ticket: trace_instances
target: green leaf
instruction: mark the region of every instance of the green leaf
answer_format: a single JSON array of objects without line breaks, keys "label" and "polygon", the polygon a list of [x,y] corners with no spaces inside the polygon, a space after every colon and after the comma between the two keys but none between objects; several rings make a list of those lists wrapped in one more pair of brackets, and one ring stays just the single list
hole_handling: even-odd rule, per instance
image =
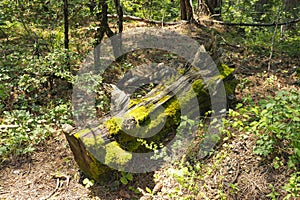
[{"label": "green leaf", "polygon": [[152,194],[152,190],[150,188],[146,187],[146,191],[151,194]]},{"label": "green leaf", "polygon": [[129,172],[126,176],[126,178],[130,181],[134,180],[133,179],[133,175],[130,173]]},{"label": "green leaf", "polygon": [[128,183],[128,181],[123,175],[120,179],[121,183],[125,185],[129,184]]}]

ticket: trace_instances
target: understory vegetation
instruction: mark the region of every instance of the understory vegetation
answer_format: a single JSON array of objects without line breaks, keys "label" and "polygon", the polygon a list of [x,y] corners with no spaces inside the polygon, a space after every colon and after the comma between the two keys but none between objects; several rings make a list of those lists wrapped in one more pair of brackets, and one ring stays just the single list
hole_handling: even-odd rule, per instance
[{"label": "understory vegetation", "polygon": [[[244,103],[239,103],[234,110],[230,109],[226,119],[223,119],[223,127],[221,128],[222,136],[221,143],[208,160],[202,161],[197,161],[194,151],[182,158],[182,160],[167,170],[166,174],[172,177],[179,183],[178,187],[175,187],[169,195],[173,198],[189,193],[189,195],[185,195],[183,199],[210,199],[211,196],[202,191],[209,191],[209,185],[205,184],[208,178],[222,170],[233,163],[229,160],[235,157],[230,155],[233,151],[237,151],[234,143],[236,138],[248,141],[251,139],[257,142],[252,146],[251,153],[259,155],[257,159],[261,162],[267,162],[271,168],[278,170],[285,168],[293,169],[286,183],[281,183],[281,188],[276,188],[285,191],[285,195],[282,199],[291,199],[299,197],[300,188],[299,181],[299,166],[300,162],[299,147],[299,115],[299,99],[300,92],[292,89],[278,92],[275,97],[269,97],[260,101],[255,104],[252,99],[248,100]],[[225,174],[221,175],[219,174],[217,178],[217,193],[216,199],[225,199],[232,198],[243,191],[238,187],[241,183],[236,180],[239,173],[240,167],[240,163],[234,163],[237,171],[232,180],[227,180]],[[275,199],[281,194],[274,189],[274,185],[270,184],[271,192],[265,196]],[[244,153],[242,151],[235,153]]]},{"label": "understory vegetation", "polygon": [[[142,196],[152,199],[300,199],[300,77],[300,24],[296,23],[277,25],[279,23],[293,20],[300,9],[299,4],[290,10],[285,9],[283,1],[273,0],[263,5],[264,12],[258,8],[259,0],[239,1],[223,0],[221,21],[233,23],[260,23],[264,24],[275,23],[274,26],[228,26],[210,22],[210,18],[201,15],[195,11],[197,23],[201,24],[202,30],[192,24],[182,24],[173,26],[150,25],[144,22],[128,21],[124,23],[124,31],[130,31],[135,27],[156,27],[169,29],[183,33],[195,38],[201,36],[188,35],[198,28],[211,38],[199,38],[201,42],[211,43],[213,53],[222,51],[221,63],[236,69],[235,77],[238,81],[236,92],[237,99],[234,105],[230,105],[220,127],[216,127],[221,133],[216,146],[205,157],[199,158],[203,138],[207,133],[208,125],[214,126],[213,121],[209,122],[212,111],[208,111],[199,125],[181,116],[184,128],[189,127],[198,134],[196,140],[191,146],[187,154],[171,165],[166,166],[150,175],[155,184],[139,186],[138,175],[122,172],[114,174],[110,185],[100,189],[114,193],[121,199],[136,199]],[[3,171],[24,165],[23,158],[33,157],[41,152],[47,153],[48,141],[63,141],[62,148],[70,150],[66,140],[62,139],[63,127],[67,124],[75,127],[72,111],[72,87],[77,73],[87,54],[93,50],[99,25],[95,13],[91,13],[88,3],[96,1],[69,1],[69,48],[65,49],[64,44],[63,1],[15,1],[1,0],[0,6],[0,170]],[[113,63],[101,77],[97,77],[97,83],[92,87],[97,97],[96,102],[97,114],[99,118],[106,116],[110,109],[110,95],[104,83],[114,83],[128,71],[143,62],[154,62],[174,59],[174,55],[166,53],[162,54],[150,50],[143,52],[134,52]],[[179,21],[180,16],[179,0],[156,1],[133,1],[123,0],[122,3],[124,14],[152,20],[171,21]],[[74,172],[71,177],[70,181],[89,189],[88,199],[101,199],[96,182]],[[5,183],[6,179],[0,178],[0,199],[14,199]],[[136,95],[144,96],[154,85],[147,85],[140,88]],[[70,152],[67,158],[59,157],[67,163],[73,163],[73,169],[77,167]],[[109,17],[109,23],[113,31],[117,31],[117,20]],[[113,1],[108,1],[108,13],[113,14],[115,9]],[[156,150],[158,145],[144,143],[148,149]],[[65,181],[69,179],[56,175],[51,176]],[[54,174],[61,169],[51,169]],[[101,12],[97,5],[94,12]]]}]

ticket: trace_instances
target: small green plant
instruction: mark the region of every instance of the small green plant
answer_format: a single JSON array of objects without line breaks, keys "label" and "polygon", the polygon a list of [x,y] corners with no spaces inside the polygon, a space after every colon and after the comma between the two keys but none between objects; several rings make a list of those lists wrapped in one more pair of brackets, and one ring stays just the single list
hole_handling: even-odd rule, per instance
[{"label": "small green plant", "polygon": [[86,187],[84,188],[89,188],[93,186],[94,184],[94,180],[91,180],[87,178],[85,178],[82,183],[84,183],[82,184]]},{"label": "small green plant", "polygon": [[237,194],[235,193],[239,193],[237,192],[240,191],[240,190],[238,186],[238,183],[232,183],[228,186],[232,189],[230,189],[230,193]]},{"label": "small green plant", "polygon": [[56,124],[54,125],[59,126],[63,124],[72,124],[72,117],[71,106],[70,102],[67,102],[59,101],[54,103],[50,102],[50,103],[47,109],[46,109],[42,112],[45,113],[43,116],[46,121],[50,124],[51,123]]},{"label": "small green plant", "polygon": [[130,181],[134,180],[133,179],[133,177],[131,173],[121,172],[121,176],[122,175],[120,179],[120,181],[123,185],[127,185],[129,182]]},{"label": "small green plant", "polygon": [[251,84],[251,81],[249,79],[245,78],[244,77],[241,81],[240,79],[239,85],[238,83],[237,87],[239,90],[243,90],[243,89],[247,88],[247,86]]},{"label": "small green plant", "polygon": [[264,82],[265,87],[266,86],[271,86],[269,87],[273,86],[274,86],[274,85],[278,79],[278,77],[274,75],[270,75],[272,76],[267,77],[265,81]]},{"label": "small green plant", "polygon": [[273,199],[271,200],[276,200],[278,195],[279,195],[279,193],[275,191],[275,189],[273,185],[271,184],[268,186],[271,188],[272,192],[271,193],[267,195],[267,197],[271,197]]},{"label": "small green plant", "polygon": [[198,178],[198,174],[197,174],[200,170],[201,167],[199,162],[193,164],[193,165],[186,161],[186,156],[183,156],[180,162],[178,162],[172,167],[171,167],[167,170],[167,174],[172,177],[181,185],[182,189],[184,189],[195,193],[196,194],[198,190],[198,185],[195,180]]},{"label": "small green plant", "polygon": [[153,194],[152,190],[150,188],[146,187],[145,189],[147,193],[149,193],[151,196]]},{"label": "small green plant", "polygon": [[10,82],[10,78],[6,73],[5,75],[5,70],[1,69],[0,70],[0,110],[1,112],[4,107],[5,107],[5,103],[10,95],[9,96],[10,92],[11,88],[12,88],[12,84]]},{"label": "small green plant", "polygon": [[273,166],[276,170],[277,169],[284,165],[284,164],[280,158],[276,156],[273,160]]},{"label": "small green plant", "polygon": [[135,188],[132,186],[128,186],[129,191],[130,190],[136,194],[140,194],[140,191],[136,188]]},{"label": "small green plant", "polygon": [[292,198],[290,197],[300,197],[300,172],[296,172],[292,174],[287,184],[284,185],[283,188],[286,192],[287,190],[288,195],[283,199],[287,200]]},{"label": "small green plant", "polygon": [[182,167],[177,169],[171,168],[169,169],[168,172],[170,175],[176,179],[176,181],[182,185],[184,185],[185,184],[187,180],[186,180],[190,173],[188,168],[186,167]]}]

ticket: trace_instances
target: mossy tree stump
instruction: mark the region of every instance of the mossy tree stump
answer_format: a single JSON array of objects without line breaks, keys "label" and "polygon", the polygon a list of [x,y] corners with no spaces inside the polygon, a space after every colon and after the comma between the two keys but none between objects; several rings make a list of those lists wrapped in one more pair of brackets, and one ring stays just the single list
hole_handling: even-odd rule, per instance
[{"label": "mossy tree stump", "polygon": [[[185,72],[168,78],[165,82],[158,84],[145,96],[138,98],[131,98],[129,103],[121,112],[102,119],[100,124],[96,127],[84,129],[77,132],[69,133],[65,133],[76,161],[81,169],[87,177],[95,180],[100,181],[109,176],[109,171],[113,168],[126,171],[130,171],[133,162],[137,162],[141,168],[148,167],[150,172],[153,167],[143,160],[142,162],[135,160],[134,155],[140,153],[146,153],[152,151],[145,147],[145,142],[149,144],[159,144],[166,145],[174,135],[181,121],[182,112],[182,107],[187,107],[189,111],[183,114],[192,116],[202,114],[211,109],[211,94],[208,88],[212,86],[217,87],[220,82],[224,83],[227,97],[233,99],[236,82],[232,75],[234,70],[225,65],[220,65],[218,68],[220,73],[216,76],[211,77],[204,84],[203,76],[209,76],[209,70],[200,70],[192,67]],[[153,158],[148,157],[149,161]]]}]

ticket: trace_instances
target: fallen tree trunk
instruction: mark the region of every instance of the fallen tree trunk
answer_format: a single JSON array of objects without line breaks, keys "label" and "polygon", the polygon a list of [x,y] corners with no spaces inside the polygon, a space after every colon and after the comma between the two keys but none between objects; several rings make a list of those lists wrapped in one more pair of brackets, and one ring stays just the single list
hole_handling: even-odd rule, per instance
[{"label": "fallen tree trunk", "polygon": [[[74,154],[76,162],[87,177],[99,181],[109,178],[109,170],[114,169],[124,171],[141,173],[157,169],[167,158],[172,159],[178,155],[182,150],[178,142],[191,142],[194,136],[193,131],[186,129],[187,125],[178,131],[183,116],[196,122],[199,120],[200,115],[211,109],[211,98],[218,98],[219,89],[224,81],[227,98],[234,96],[234,91],[236,82],[232,75],[234,70],[223,64],[219,68],[220,74],[212,76],[211,74],[216,74],[209,67],[201,70],[191,66],[186,68],[185,72],[177,73],[171,70],[166,72],[165,67],[159,65],[153,66],[152,70],[159,74],[153,78],[148,74],[150,82],[154,82],[157,77],[160,81],[156,84],[148,94],[142,97],[128,99],[128,103],[120,109],[112,110],[112,115],[101,120],[101,122],[97,127],[89,128],[77,132],[69,133],[65,133],[67,139]],[[127,80],[119,85],[122,91],[131,88],[135,84],[141,85],[141,80],[135,83],[131,80],[135,78],[134,73],[124,79]],[[219,102],[215,99],[214,103],[221,106],[224,103],[220,97]],[[164,155],[159,150],[164,149],[164,146],[168,146]],[[122,99],[114,103],[119,104],[127,95],[123,95]],[[139,78],[145,78],[144,74]],[[134,91],[127,91],[126,92],[131,93]]]}]

